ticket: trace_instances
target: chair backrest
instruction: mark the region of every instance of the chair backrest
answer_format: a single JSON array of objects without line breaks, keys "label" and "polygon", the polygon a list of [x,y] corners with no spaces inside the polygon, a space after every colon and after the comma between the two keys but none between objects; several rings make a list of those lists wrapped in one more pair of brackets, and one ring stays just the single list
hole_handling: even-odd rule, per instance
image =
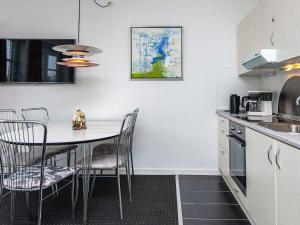
[{"label": "chair backrest", "polygon": [[[18,190],[21,185],[23,190],[25,188],[30,191],[36,184],[36,177],[34,180],[34,175],[37,169],[32,166],[34,164],[40,164],[41,180],[43,180],[44,168],[44,163],[46,147],[47,131],[47,127],[44,123],[35,121],[13,120],[9,120],[7,121],[0,121],[0,164],[1,174],[5,174],[7,178],[12,175],[12,179],[4,180],[2,175],[1,178],[1,183],[5,184],[6,188],[13,190]],[[38,155],[39,161],[36,163],[36,156]],[[38,135],[41,140],[36,140]],[[24,180],[28,181],[24,184]],[[35,134],[39,132],[39,135]]]},{"label": "chair backrest", "polygon": [[15,110],[11,109],[0,109],[0,120],[17,120],[17,112]]},{"label": "chair backrest", "polygon": [[138,114],[139,112],[139,108],[136,108],[133,112],[133,123],[132,127],[133,126],[130,139],[130,151],[132,151],[133,140],[133,136],[134,132],[137,119]]},{"label": "chair backrest", "polygon": [[118,145],[118,154],[124,155],[128,155],[130,150],[131,138],[133,130],[134,124],[134,116],[136,116],[132,113],[129,113],[124,117],[121,128],[120,133],[118,137],[117,143]]},{"label": "chair backrest", "polygon": [[134,120],[133,123],[134,121],[133,128],[134,130],[137,118],[139,112],[139,108],[136,108],[133,112],[134,116]]},{"label": "chair backrest", "polygon": [[49,120],[49,114],[47,109],[43,107],[38,107],[40,108],[32,108],[22,109],[22,116],[24,120],[38,121],[42,122],[46,124],[48,124]]}]

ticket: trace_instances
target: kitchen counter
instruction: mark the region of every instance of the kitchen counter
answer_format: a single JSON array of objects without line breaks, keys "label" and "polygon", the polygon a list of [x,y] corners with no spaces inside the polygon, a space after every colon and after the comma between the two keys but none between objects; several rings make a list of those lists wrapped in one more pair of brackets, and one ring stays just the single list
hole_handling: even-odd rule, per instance
[{"label": "kitchen counter", "polygon": [[[246,121],[241,119],[237,117],[237,114],[231,114],[227,111],[222,110],[218,110],[216,111],[217,115],[218,115],[238,124],[242,125],[249,128],[266,135],[277,140],[292,146],[296,148],[300,149],[300,134],[298,134],[288,133],[275,131],[261,126],[257,124],[259,122],[251,121]],[[266,117],[266,120],[268,120],[268,117]]]}]

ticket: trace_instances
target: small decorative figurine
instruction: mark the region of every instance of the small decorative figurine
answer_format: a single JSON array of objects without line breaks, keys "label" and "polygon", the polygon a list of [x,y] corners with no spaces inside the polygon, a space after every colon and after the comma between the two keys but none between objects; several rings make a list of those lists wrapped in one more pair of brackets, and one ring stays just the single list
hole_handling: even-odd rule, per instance
[{"label": "small decorative figurine", "polygon": [[73,124],[72,129],[74,130],[78,130],[87,129],[85,115],[84,111],[83,113],[80,109],[78,109],[74,117],[72,122]]}]

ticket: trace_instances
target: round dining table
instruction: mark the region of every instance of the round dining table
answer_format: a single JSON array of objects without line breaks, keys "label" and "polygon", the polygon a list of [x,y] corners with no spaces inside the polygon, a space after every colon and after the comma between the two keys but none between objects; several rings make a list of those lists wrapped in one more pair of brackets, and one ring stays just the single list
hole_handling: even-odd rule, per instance
[{"label": "round dining table", "polygon": [[[78,149],[81,150],[83,166],[82,167],[83,191],[83,224],[86,225],[87,223],[88,199],[89,194],[90,172],[92,157],[93,149],[99,142],[117,137],[120,133],[122,125],[122,120],[91,120],[86,122],[87,126],[87,129],[81,130],[72,130],[72,122],[50,122],[47,126],[47,145],[68,145],[72,144],[78,145]],[[39,126],[34,128],[35,140],[35,144],[43,144],[43,133],[38,130],[43,128]]]}]

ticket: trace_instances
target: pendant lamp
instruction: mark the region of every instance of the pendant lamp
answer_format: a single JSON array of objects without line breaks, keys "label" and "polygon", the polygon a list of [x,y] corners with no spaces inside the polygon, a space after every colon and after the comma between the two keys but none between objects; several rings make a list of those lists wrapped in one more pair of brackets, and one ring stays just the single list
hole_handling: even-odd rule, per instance
[{"label": "pendant lamp", "polygon": [[[60,52],[64,55],[68,56],[72,56],[71,57],[62,59],[62,62],[57,62],[57,64],[69,67],[91,67],[98,66],[100,65],[93,62],[86,58],[87,56],[91,56],[95,54],[98,54],[103,52],[103,50],[93,47],[79,44],[80,42],[80,36],[81,14],[81,0],[78,0],[79,3],[78,8],[78,29],[77,44],[72,45],[72,44],[65,45],[61,45],[53,47],[53,50]],[[110,5],[110,1],[109,3],[106,7]]]}]

